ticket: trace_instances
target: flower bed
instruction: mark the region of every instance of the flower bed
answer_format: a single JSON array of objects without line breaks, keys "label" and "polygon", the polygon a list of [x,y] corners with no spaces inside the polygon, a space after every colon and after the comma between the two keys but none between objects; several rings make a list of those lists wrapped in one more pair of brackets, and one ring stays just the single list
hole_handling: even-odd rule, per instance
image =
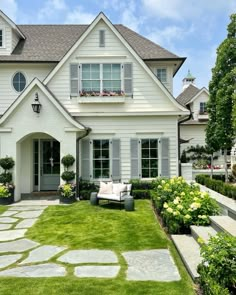
[{"label": "flower bed", "polygon": [[199,186],[195,184],[189,184],[181,177],[175,177],[169,180],[165,179],[157,179],[155,182],[155,188],[152,197],[154,205],[161,216],[164,224],[167,228],[170,234],[177,233],[181,234],[190,232],[190,225],[207,225],[210,223],[209,216],[219,214],[219,207],[216,201],[211,198],[208,193],[200,191]]},{"label": "flower bed", "polygon": [[196,176],[195,180],[199,183],[206,186],[211,189],[230,198],[235,199],[236,199],[236,186],[226,183],[221,180],[211,179],[208,175],[200,174]]}]

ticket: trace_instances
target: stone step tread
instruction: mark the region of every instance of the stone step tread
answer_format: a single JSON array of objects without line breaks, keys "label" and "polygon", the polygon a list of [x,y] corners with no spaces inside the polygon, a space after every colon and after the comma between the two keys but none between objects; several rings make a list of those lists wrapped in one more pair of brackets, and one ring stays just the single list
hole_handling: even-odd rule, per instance
[{"label": "stone step tread", "polygon": [[217,232],[213,227],[209,226],[200,226],[192,225],[191,227],[190,225],[192,235],[199,244],[198,240],[199,238],[203,240],[204,240],[205,243],[209,243],[208,242],[211,236],[215,236],[217,233]]},{"label": "stone step tread", "polygon": [[202,259],[200,255],[200,247],[199,245],[192,236],[188,235],[171,235],[171,237],[183,261],[187,269],[191,276],[194,280],[198,278],[199,276],[197,269],[198,264],[201,263]]},{"label": "stone step tread", "polygon": [[232,235],[232,236],[236,236],[236,220],[233,219],[228,216],[210,216],[211,224],[217,231],[225,231]]}]

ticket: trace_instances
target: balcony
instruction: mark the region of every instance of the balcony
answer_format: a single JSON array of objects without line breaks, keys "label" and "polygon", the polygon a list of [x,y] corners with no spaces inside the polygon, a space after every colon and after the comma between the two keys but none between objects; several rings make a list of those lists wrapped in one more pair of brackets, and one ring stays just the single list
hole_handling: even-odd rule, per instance
[{"label": "balcony", "polygon": [[208,112],[206,111],[199,111],[198,116],[198,120],[202,121],[206,120],[205,121],[209,119]]}]

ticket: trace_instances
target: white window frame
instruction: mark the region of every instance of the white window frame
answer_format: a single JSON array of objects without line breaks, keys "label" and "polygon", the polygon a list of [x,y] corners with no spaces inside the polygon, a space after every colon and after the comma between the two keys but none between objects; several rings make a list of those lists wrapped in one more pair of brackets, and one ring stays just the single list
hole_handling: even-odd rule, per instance
[{"label": "white window frame", "polygon": [[[100,74],[99,80],[100,82],[100,91],[98,94],[95,90],[94,92],[96,95],[94,96],[107,96],[103,94],[103,89],[104,89],[103,85],[103,81],[107,79],[104,79],[103,76],[103,65],[110,65],[115,64],[120,65],[120,79],[113,80],[116,81],[120,81],[121,83],[120,95],[109,95],[112,96],[121,96],[126,93],[124,93],[124,80],[123,69],[124,67],[122,63],[108,62],[110,63],[98,63],[94,62],[96,63],[83,63],[79,64],[80,75],[78,76],[80,77],[79,82],[80,95],[81,97],[82,89],[82,80],[83,82],[82,75],[82,68],[83,64],[88,64],[90,65],[95,64],[99,64]],[[95,79],[83,79],[86,80],[97,80]],[[111,91],[109,93],[115,92],[116,91]],[[111,80],[109,81],[114,81],[112,80]]]},{"label": "white window frame", "polygon": [[[143,167],[142,166],[142,160],[145,159],[149,160],[152,158],[142,158],[142,140],[157,140],[157,162],[158,160],[157,167],[157,173],[158,171],[156,178],[157,177],[160,176],[160,161],[160,150],[161,146],[160,144],[160,140],[159,138],[155,138],[148,136],[150,137],[144,138],[143,137],[139,139],[140,146],[139,147],[139,153],[140,165],[139,169],[140,173],[140,178],[143,179],[152,179],[156,177],[154,177],[143,177],[142,172]],[[149,176],[150,174],[150,168],[151,170],[150,166],[148,169],[149,171]],[[149,150],[148,148],[149,152],[150,152],[150,147]]]},{"label": "white window frame", "polygon": [[[156,75],[159,80],[164,84],[166,84],[168,79],[167,76],[167,68],[163,67],[158,67],[156,70]],[[165,78],[167,79],[163,80],[162,74],[163,76],[162,71],[165,71]],[[158,73],[159,69],[161,71],[161,75],[162,76],[158,77]]]},{"label": "white window frame", "polygon": [[[23,92],[27,86],[28,82],[27,84],[27,77],[25,73],[23,71],[19,70],[20,71],[16,71],[12,76],[11,83],[13,89],[17,94],[18,92],[18,94]],[[25,86],[23,90],[19,91],[16,90],[13,84],[13,80],[15,76],[17,73],[21,73],[25,78],[26,82]]]},{"label": "white window frame", "polygon": [[[199,107],[199,113],[202,114],[207,113],[207,103],[205,102],[200,102]],[[202,106],[201,108],[202,105],[203,107],[203,111],[201,111]]]},{"label": "white window frame", "polygon": [[[91,162],[90,169],[90,175],[92,176],[91,179],[99,181],[107,181],[111,179],[112,169],[112,139],[110,139],[106,137],[102,138],[94,138],[90,140],[91,144],[90,155]],[[93,143],[96,140],[100,140],[98,141],[107,140],[109,143],[109,177],[107,178],[95,178],[93,173],[94,171],[94,158],[95,160],[93,153],[94,152]],[[106,159],[107,161],[107,158]]]},{"label": "white window frame", "polygon": [[4,26],[0,26],[0,30],[2,31],[2,46],[0,46],[0,49],[5,48],[5,27]]}]

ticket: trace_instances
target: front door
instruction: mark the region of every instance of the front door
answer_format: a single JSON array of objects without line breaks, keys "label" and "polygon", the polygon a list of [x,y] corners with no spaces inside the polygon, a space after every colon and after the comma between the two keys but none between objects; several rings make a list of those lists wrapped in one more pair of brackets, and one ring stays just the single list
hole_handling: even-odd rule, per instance
[{"label": "front door", "polygon": [[41,144],[40,169],[40,190],[57,190],[58,187],[60,182],[60,144],[58,141],[51,139],[47,139],[45,140],[41,140],[40,144]]}]

